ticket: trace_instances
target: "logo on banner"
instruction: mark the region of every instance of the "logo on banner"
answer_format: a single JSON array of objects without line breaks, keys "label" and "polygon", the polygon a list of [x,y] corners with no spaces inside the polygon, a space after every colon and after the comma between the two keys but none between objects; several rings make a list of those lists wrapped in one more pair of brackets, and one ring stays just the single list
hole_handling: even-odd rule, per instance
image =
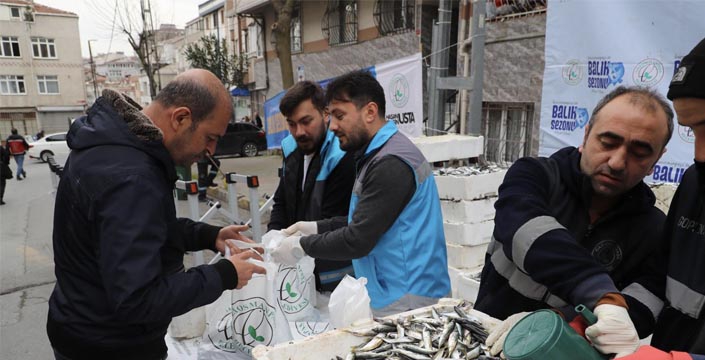
[{"label": "logo on banner", "polygon": [[680,138],[687,143],[694,143],[695,139],[695,137],[693,131],[690,127],[678,125],[678,133]]},{"label": "logo on banner", "polygon": [[581,82],[584,77],[584,71],[580,64],[578,60],[570,60],[563,66],[562,77],[565,83],[569,85],[577,85]]},{"label": "logo on banner", "polygon": [[562,132],[571,132],[585,127],[589,120],[590,115],[587,108],[580,107],[576,105],[555,104],[552,106],[551,125],[551,130]]},{"label": "logo on banner", "polygon": [[280,309],[287,314],[294,314],[300,312],[305,309],[310,303],[308,299],[303,294],[307,291],[306,286],[308,282],[299,266],[288,267],[280,266],[277,277],[278,287],[277,292],[278,294],[277,299]]},{"label": "logo on banner", "polygon": [[652,175],[652,179],[656,182],[676,183],[680,183],[684,174],[688,167],[677,166],[661,165],[658,164],[654,166],[654,170]]},{"label": "logo on banner", "polygon": [[215,348],[228,352],[238,352],[251,353],[251,349],[257,345],[270,345],[272,341],[274,332],[274,307],[268,304],[263,297],[254,297],[253,298],[236,301],[228,310],[226,315],[217,323],[218,334],[214,336],[208,335],[209,339]]},{"label": "logo on banner", "polygon": [[610,86],[616,85],[622,83],[625,72],[624,66],[622,62],[614,62],[607,60],[592,60],[588,62],[588,88],[595,89],[606,89]]},{"label": "logo on banner", "polygon": [[647,58],[638,63],[635,67],[632,74],[633,81],[635,85],[650,87],[659,83],[663,77],[664,73],[664,66],[659,60],[651,58]]},{"label": "logo on banner", "polygon": [[388,91],[391,96],[392,103],[399,108],[404,107],[408,102],[410,95],[410,91],[408,82],[405,76],[401,74],[395,74],[392,78],[388,86]]}]

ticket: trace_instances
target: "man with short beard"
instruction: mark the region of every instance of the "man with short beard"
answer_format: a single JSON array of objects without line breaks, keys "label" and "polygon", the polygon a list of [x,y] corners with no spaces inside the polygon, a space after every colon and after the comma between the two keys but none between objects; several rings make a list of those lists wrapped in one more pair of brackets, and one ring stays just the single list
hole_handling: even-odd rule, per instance
[{"label": "man with short beard", "polygon": [[337,137],[343,150],[356,152],[356,177],[348,216],[313,222],[298,222],[287,229],[287,233],[301,232],[304,236],[291,236],[283,240],[280,246],[272,251],[272,257],[282,263],[294,263],[305,254],[318,259],[352,260],[356,276],[366,278],[373,314],[377,316],[389,315],[437,303],[438,299],[450,295],[450,282],[448,272],[446,248],[438,193],[430,165],[416,146],[398,130],[395,123],[385,119],[385,94],[380,84],[368,71],[359,70],[340,76],[328,84],[326,95],[331,120],[330,127]]},{"label": "man with short beard", "polygon": [[[280,112],[285,116],[289,129],[290,135],[283,139],[281,146],[284,158],[279,185],[276,192],[268,230],[280,230],[286,228],[299,221],[312,221],[326,219],[337,216],[347,216],[354,179],[354,160],[352,155],[341,150],[339,141],[328,128],[327,115],[325,111],[325,95],[319,85],[310,81],[302,81],[290,88],[280,102]],[[350,260],[343,261],[316,259],[314,271],[317,291],[332,291],[346,274],[355,275]]]},{"label": "man with short beard", "polygon": [[654,206],[655,196],[642,179],[653,171],[673,133],[673,111],[662,96],[650,89],[634,87],[618,87],[598,102],[586,127],[583,143],[579,148],[569,147],[559,150],[548,158],[521,158],[510,167],[499,189],[492,240],[488,247],[475,308],[496,318],[506,320],[491,333],[487,340],[493,354],[501,353],[507,332],[530,311],[546,308],[557,309],[569,322],[575,318],[574,306],[582,304],[593,310],[598,319],[596,324],[585,329],[587,337],[597,349],[606,354],[628,355],[637,349],[640,337],[647,337],[653,330],[654,324],[663,304],[657,296],[662,286],[663,261],[659,261],[664,214]]}]

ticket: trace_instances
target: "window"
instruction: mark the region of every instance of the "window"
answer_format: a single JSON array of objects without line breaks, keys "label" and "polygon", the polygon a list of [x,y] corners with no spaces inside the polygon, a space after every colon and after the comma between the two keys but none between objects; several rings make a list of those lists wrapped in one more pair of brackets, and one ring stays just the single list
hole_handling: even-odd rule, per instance
[{"label": "window", "polygon": [[31,37],[32,45],[33,56],[36,58],[56,58],[56,51],[55,46],[54,39],[45,38],[41,37]]},{"label": "window", "polygon": [[414,0],[376,0],[373,16],[380,35],[387,35],[414,29],[414,11],[415,7]]},{"label": "window", "polygon": [[263,54],[262,50],[264,46],[263,47],[262,32],[261,27],[258,23],[254,22],[248,25],[248,57],[261,57]]},{"label": "window", "polygon": [[20,48],[19,44],[18,37],[2,36],[0,39],[1,48],[0,46],[0,56],[7,57],[20,57]]},{"label": "window", "polygon": [[38,75],[37,78],[39,94],[59,94],[59,89],[58,76],[54,75],[53,76],[45,75]]},{"label": "window", "polygon": [[7,95],[11,95],[26,94],[24,76],[20,75],[0,75],[0,94]]},{"label": "window", "polygon": [[357,41],[357,4],[355,0],[329,0],[327,9],[322,20],[322,29],[324,36],[328,38],[329,45],[340,45],[354,43]]},{"label": "window", "polygon": [[302,51],[302,38],[301,29],[302,21],[301,14],[302,16],[301,8],[301,4],[299,1],[295,1],[294,7],[291,18],[291,26],[290,31],[291,41],[291,53],[298,53]]},{"label": "window", "polygon": [[45,138],[45,141],[49,142],[66,141],[67,135],[65,134],[57,134]]},{"label": "window", "polygon": [[522,157],[530,155],[530,142],[531,127],[533,116],[533,104],[515,103],[486,103],[483,105],[482,126],[482,130],[485,137],[485,158],[489,161],[501,163],[513,162]]},{"label": "window", "polygon": [[10,7],[11,17],[11,18],[18,19],[20,18],[20,8],[18,7]]}]

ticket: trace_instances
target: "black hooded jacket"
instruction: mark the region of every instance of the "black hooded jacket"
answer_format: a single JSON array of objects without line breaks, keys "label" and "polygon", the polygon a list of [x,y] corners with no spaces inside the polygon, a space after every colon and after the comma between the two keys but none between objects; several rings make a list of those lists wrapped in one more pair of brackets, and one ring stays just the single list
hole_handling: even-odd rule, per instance
[{"label": "black hooded jacket", "polygon": [[84,117],[78,119],[72,124],[67,140],[72,151],[66,164],[56,195],[53,240],[57,283],[49,301],[47,331],[53,347],[61,354],[73,359],[125,359],[158,358],[166,354],[165,335],[171,319],[217,299],[223,290],[236,288],[237,272],[229,261],[223,260],[213,265],[201,265],[184,272],[183,257],[185,252],[206,249],[215,250],[215,241],[220,228],[176,217],[172,189],[177,178],[172,160],[162,141],[162,133],[139,109],[139,104],[107,89]]},{"label": "black hooded jacket", "polygon": [[579,165],[581,155],[576,148],[569,147],[560,150],[548,158],[522,158],[512,165],[499,189],[492,242],[489,246],[475,308],[499,319],[504,319],[514,313],[552,307],[560,309],[570,322],[574,313],[572,307],[582,304],[592,309],[597,301],[607,293],[620,292],[626,300],[631,318],[640,336],[644,337],[651,333],[663,303],[659,297],[665,285],[665,260],[663,256],[661,236],[665,215],[654,206],[655,195],[642,181],[622,196],[621,201],[594,222],[590,222],[589,209],[593,191],[589,177],[583,174]]}]

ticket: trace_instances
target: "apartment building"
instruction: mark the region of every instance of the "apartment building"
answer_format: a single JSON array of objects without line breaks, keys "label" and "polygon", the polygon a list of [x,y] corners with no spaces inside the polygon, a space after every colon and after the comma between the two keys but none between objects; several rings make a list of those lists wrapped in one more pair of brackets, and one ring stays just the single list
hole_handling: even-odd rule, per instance
[{"label": "apartment building", "polygon": [[70,124],[70,120],[82,114],[86,105],[78,21],[78,16],[70,12],[45,6],[33,1],[13,0],[0,0],[0,136],[4,137],[9,133],[11,128],[17,128],[22,134],[34,134],[41,128],[47,133],[67,130]]}]

